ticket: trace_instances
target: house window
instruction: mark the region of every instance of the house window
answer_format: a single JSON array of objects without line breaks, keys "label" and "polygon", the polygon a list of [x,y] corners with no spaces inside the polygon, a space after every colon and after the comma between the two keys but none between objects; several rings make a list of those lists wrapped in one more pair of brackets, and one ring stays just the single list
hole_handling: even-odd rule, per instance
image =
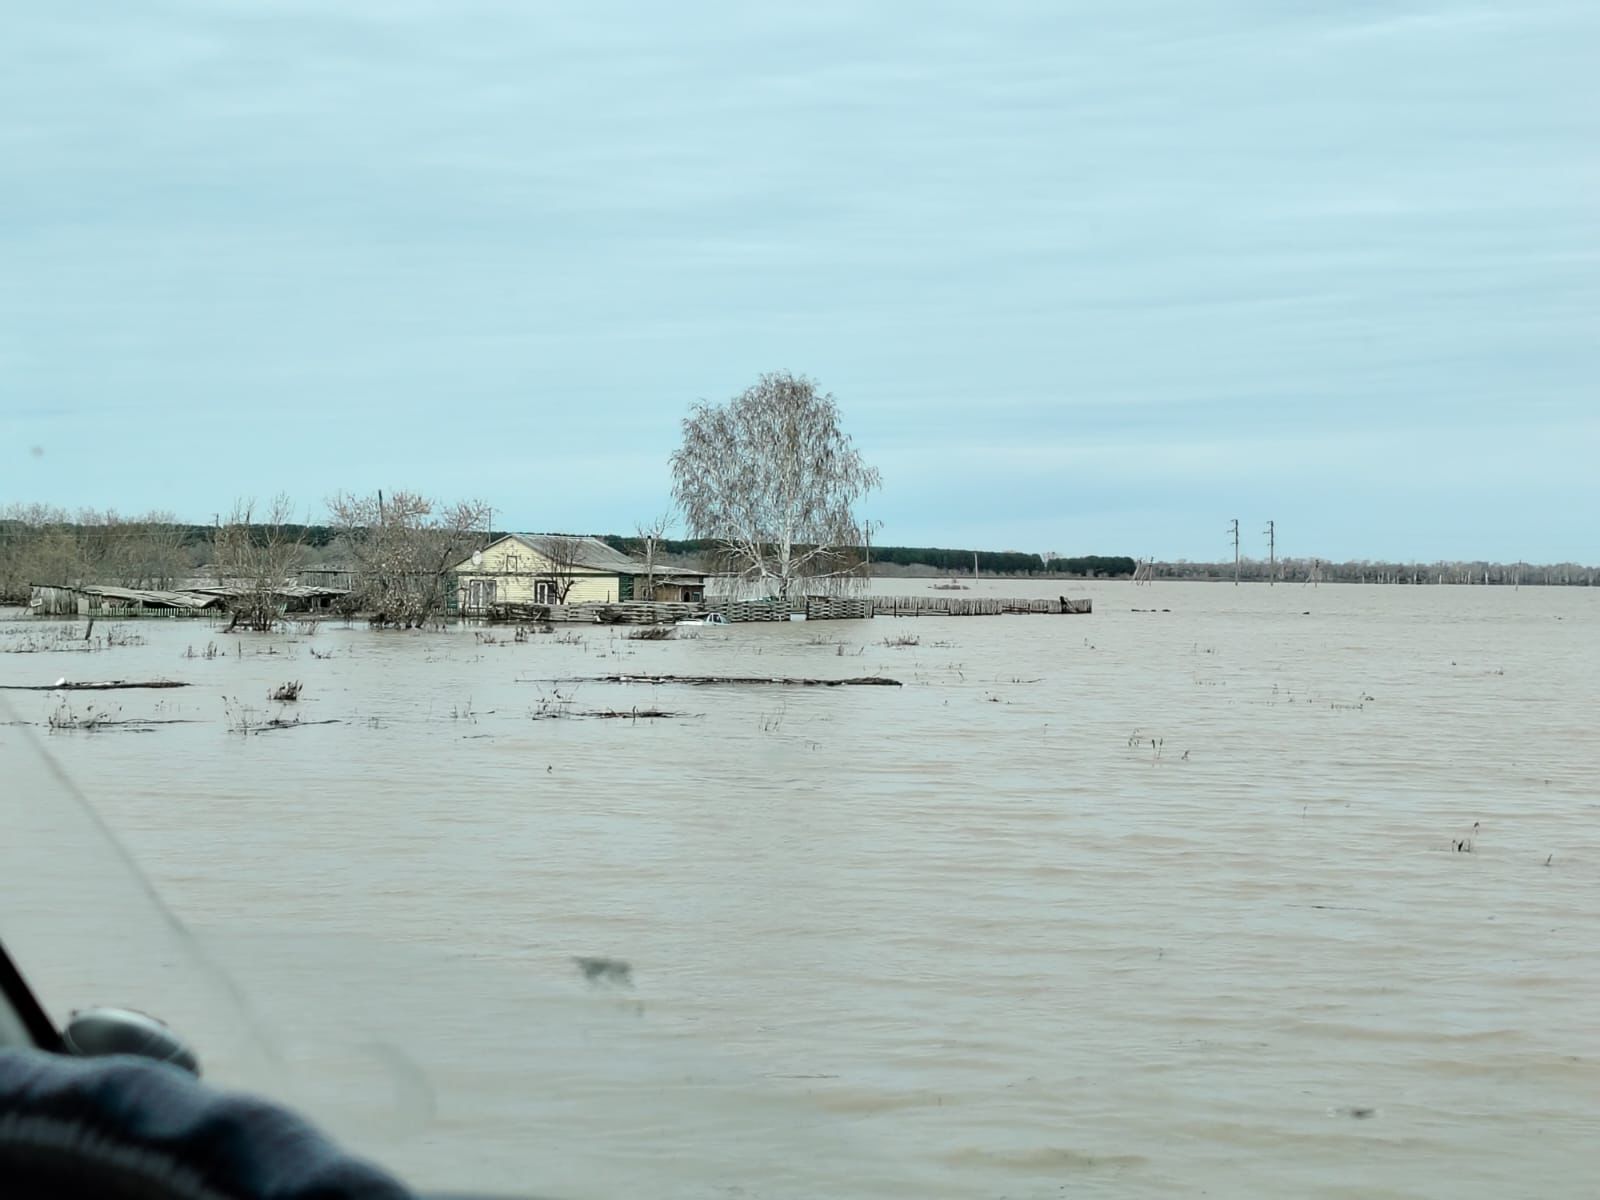
[{"label": "house window", "polygon": [[507,571],[513,574],[518,573],[520,569],[520,557],[515,554],[508,554],[505,559]]},{"label": "house window", "polygon": [[541,604],[551,604],[556,602],[556,589],[553,583],[546,581],[538,581],[535,586],[535,602]]},{"label": "house window", "polygon": [[494,580],[476,578],[469,581],[467,588],[467,609],[470,613],[479,614],[495,603],[496,585]]}]

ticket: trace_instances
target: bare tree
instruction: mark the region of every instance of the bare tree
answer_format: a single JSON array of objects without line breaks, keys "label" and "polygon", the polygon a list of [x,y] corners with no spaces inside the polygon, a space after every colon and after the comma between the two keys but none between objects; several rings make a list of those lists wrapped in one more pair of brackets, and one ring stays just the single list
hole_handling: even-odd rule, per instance
[{"label": "bare tree", "polygon": [[878,470],[864,464],[848,436],[839,427],[839,408],[832,394],[820,393],[811,379],[782,372],[762,375],[756,384],[724,405],[697,403],[683,423],[683,443],[672,457],[673,492],[692,535],[720,542],[725,560],[744,588],[787,599],[799,587],[818,587],[834,592],[863,584],[857,549],[862,543],[862,528],[853,512],[856,502],[882,482]]},{"label": "bare tree", "polygon": [[287,495],[280,494],[258,515],[255,500],[237,500],[227,521],[217,529],[214,540],[213,558],[219,578],[235,589],[228,601],[232,616],[229,630],[241,625],[256,631],[271,631],[280,617],[279,600],[282,588],[288,585],[304,557],[304,526],[292,523],[292,505]]},{"label": "bare tree", "polygon": [[0,516],[0,600],[26,602],[30,593],[30,584],[69,584],[94,580],[94,565],[89,561],[72,516],[64,510],[38,504],[12,504]]},{"label": "bare tree", "polygon": [[102,514],[85,513],[80,519],[87,556],[94,562],[93,574],[99,580],[136,588],[172,589],[191,566],[188,544],[189,529],[170,512],[151,512],[141,516],[126,518],[111,510]]},{"label": "bare tree", "polygon": [[152,512],[138,519],[138,553],[132,567],[140,582],[132,585],[164,590],[173,588],[191,571],[194,564],[191,547],[189,527],[170,512]]},{"label": "bare tree", "polygon": [[655,579],[660,551],[660,546],[672,524],[672,514],[662,514],[647,522],[636,524],[636,533],[640,546],[640,555],[645,568],[645,584],[642,599],[653,602],[656,597]]},{"label": "bare tree", "polygon": [[556,603],[565,604],[568,596],[578,579],[586,539],[580,536],[566,535],[553,535],[540,540],[540,548],[549,565],[543,577],[549,583],[554,594]]},{"label": "bare tree", "polygon": [[[14,506],[0,522],[6,548],[16,550],[41,582],[61,583],[75,579],[140,588],[171,589],[191,567],[190,528],[169,512],[153,512],[128,518],[113,510],[82,509],[75,517],[39,506]],[[68,562],[67,574],[62,574],[62,562]],[[71,553],[62,554],[69,544]]]},{"label": "bare tree", "polygon": [[372,624],[380,626],[420,627],[446,609],[452,568],[484,543],[483,529],[489,512],[485,504],[475,501],[445,505],[415,493],[401,491],[386,498],[381,491],[365,498],[341,494],[328,501],[332,522],[339,530],[350,555],[354,605],[369,613]]}]

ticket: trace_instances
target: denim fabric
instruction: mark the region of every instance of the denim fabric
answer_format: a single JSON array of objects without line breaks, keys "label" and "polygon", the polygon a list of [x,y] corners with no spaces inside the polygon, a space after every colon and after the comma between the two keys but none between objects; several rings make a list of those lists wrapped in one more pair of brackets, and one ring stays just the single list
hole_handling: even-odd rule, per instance
[{"label": "denim fabric", "polygon": [[178,1068],[151,1060],[122,1056],[76,1059],[30,1050],[0,1050],[0,1194],[10,1200],[67,1200],[91,1196],[119,1200],[408,1200],[409,1192],[382,1170],[347,1155],[304,1120],[268,1100],[213,1090]]}]

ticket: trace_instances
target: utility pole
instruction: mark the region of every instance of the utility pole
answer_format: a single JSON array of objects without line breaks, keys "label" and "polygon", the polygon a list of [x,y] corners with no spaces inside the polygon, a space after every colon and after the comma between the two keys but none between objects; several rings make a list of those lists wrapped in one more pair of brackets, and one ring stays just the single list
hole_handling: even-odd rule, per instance
[{"label": "utility pole", "polygon": [[1230,530],[1233,541],[1235,561],[1235,585],[1238,586],[1240,575],[1240,542],[1239,521],[1236,517],[1231,522]]},{"label": "utility pole", "polygon": [[1269,520],[1265,532],[1269,540],[1269,586],[1275,585],[1275,524],[1274,520]]}]

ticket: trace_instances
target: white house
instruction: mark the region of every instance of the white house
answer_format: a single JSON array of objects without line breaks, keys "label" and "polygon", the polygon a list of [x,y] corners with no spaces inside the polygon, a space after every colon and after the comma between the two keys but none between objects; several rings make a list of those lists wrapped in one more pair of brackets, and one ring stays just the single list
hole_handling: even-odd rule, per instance
[{"label": "white house", "polygon": [[[573,535],[516,533],[503,536],[453,568],[457,579],[459,610],[466,615],[480,615],[496,604],[572,604],[645,599],[647,567],[595,538]],[[651,599],[662,601],[692,601],[704,598],[705,574],[659,565],[654,572],[655,594]]]}]

